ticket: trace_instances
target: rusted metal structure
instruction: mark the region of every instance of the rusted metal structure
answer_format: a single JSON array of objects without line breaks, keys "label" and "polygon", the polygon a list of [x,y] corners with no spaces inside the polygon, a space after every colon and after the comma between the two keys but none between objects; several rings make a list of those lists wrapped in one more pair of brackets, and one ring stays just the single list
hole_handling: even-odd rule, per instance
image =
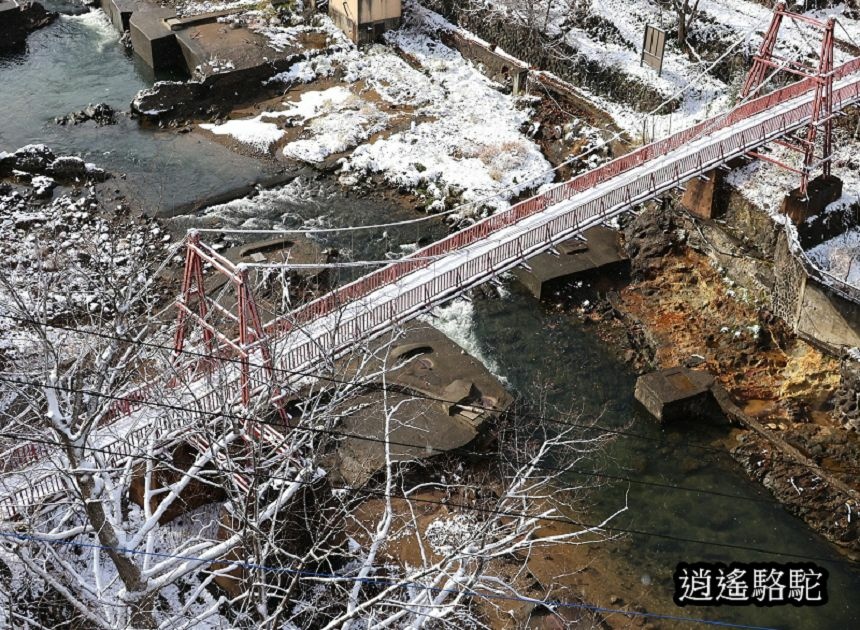
[{"label": "rusted metal structure", "polygon": [[[186,259],[181,293],[175,304],[178,311],[174,345],[175,357],[181,357],[189,326],[193,324],[200,327],[204,344],[214,359],[231,352],[239,357],[240,367],[239,386],[242,404],[248,406],[251,400],[252,387],[251,354],[258,353],[269,384],[273,382],[274,373],[269,338],[264,332],[261,317],[249,281],[248,270],[241,265],[237,266],[201,242],[198,234],[193,231],[186,237]],[[207,294],[204,275],[204,264],[208,264],[215,272],[224,276],[235,292],[235,312]],[[235,337],[220,331],[209,316],[212,311],[221,315],[231,327],[237,329]]]},{"label": "rusted metal structure", "polygon": [[[800,14],[787,11],[785,2],[780,2],[775,7],[772,21],[742,89],[741,96],[746,98],[761,87],[768,78],[783,72],[800,77],[803,82],[813,82],[815,93],[812,105],[812,111],[805,135],[791,134],[774,141],[774,143],[804,155],[802,168],[798,169],[758,151],[750,153],[754,157],[774,164],[800,175],[799,195],[806,198],[811,174],[820,167],[825,177],[831,176],[832,144],[832,135],[834,112],[833,90],[834,80],[834,33],[836,20],[833,16],[823,21]],[[817,67],[795,60],[787,59],[775,53],[780,30],[786,18],[798,24],[806,24],[822,31],[822,39]],[[819,131],[821,135],[821,158],[815,159]]]}]

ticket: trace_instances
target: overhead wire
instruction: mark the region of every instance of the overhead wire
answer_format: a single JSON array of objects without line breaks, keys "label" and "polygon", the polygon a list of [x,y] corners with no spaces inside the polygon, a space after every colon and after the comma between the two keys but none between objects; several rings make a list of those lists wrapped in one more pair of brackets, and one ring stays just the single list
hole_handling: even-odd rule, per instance
[{"label": "overhead wire", "polygon": [[[708,495],[728,499],[746,501],[777,506],[783,506],[779,501],[758,496],[748,496],[683,485],[657,482],[594,471],[584,470],[567,466],[563,467],[537,463],[532,466],[539,470],[616,481],[621,481],[631,484],[683,492]],[[327,434],[337,438],[343,438],[402,447],[442,455],[474,458],[495,459],[498,453],[481,453],[461,447],[450,449],[407,443],[340,431],[327,430]],[[43,436],[33,436],[28,434],[5,431],[0,431],[0,437],[21,440],[33,443],[61,447],[66,445],[60,441],[49,439]],[[115,456],[120,454],[107,448],[85,446],[79,446],[82,450]],[[359,489],[348,487],[342,487],[337,489],[355,491]],[[242,471],[242,474],[249,475],[248,471]],[[296,428],[300,431],[306,430],[302,427]],[[266,475],[266,479],[276,478]],[[314,432],[315,428],[310,428],[310,432]]]},{"label": "overhead wire", "polygon": [[[539,414],[517,412],[518,417],[574,428],[601,432],[613,435],[660,443],[666,443],[662,438],[594,424],[574,423]],[[69,332],[85,334],[103,338],[131,343],[150,348],[174,352],[174,348],[150,342],[92,331],[51,324],[10,315],[0,314],[0,318],[6,318],[25,323],[53,328]],[[293,377],[300,377],[314,379],[338,385],[360,387],[374,391],[400,392],[398,388],[374,383],[358,383],[313,372],[286,369],[273,366],[271,371]],[[860,472],[860,467],[842,467],[837,470],[823,466],[812,467],[801,462],[791,462],[796,466],[814,469],[819,468],[835,473]],[[724,454],[725,450],[712,445],[691,441],[685,441],[685,446],[716,453]],[[418,392],[410,392],[411,397],[432,402],[448,403],[445,399]],[[179,353],[211,360],[212,354],[183,349]],[[470,407],[487,412],[499,412],[495,408],[474,402]],[[243,360],[227,357],[219,357],[219,361],[241,365]],[[253,422],[277,426],[281,425],[254,417]],[[268,369],[264,364],[249,362],[248,367]],[[114,400],[137,402],[133,399],[118,396]],[[367,439],[357,435],[349,435],[357,439]],[[416,445],[396,444],[411,447]]]},{"label": "overhead wire", "polygon": [[[690,539],[673,535],[619,527],[604,527],[594,524],[590,524],[567,518],[564,522],[586,528],[597,528],[626,533],[659,538],[688,543],[749,551],[772,555],[800,558],[825,562],[833,562],[827,558],[804,555],[791,552],[783,551],[697,539]],[[151,401],[136,401],[142,404],[179,411],[191,412],[202,415],[247,421],[248,418],[233,414],[213,411],[197,410],[167,403],[159,403]],[[18,384],[23,384],[72,393],[81,394],[110,399],[116,399],[117,397],[99,392],[48,384],[22,381],[17,381]],[[302,427],[298,429],[309,432],[334,433],[329,430],[307,427]],[[0,382],[15,384],[16,380],[0,378]],[[389,440],[388,444],[396,444]],[[274,424],[262,422],[257,421],[266,424]]]},{"label": "overhead wire", "polygon": [[[504,601],[513,601],[544,605],[549,608],[577,608],[586,609],[605,614],[617,614],[690,623],[695,623],[748,630],[777,630],[772,628],[739,624],[730,622],[639,611],[627,611],[619,609],[613,609],[577,602],[549,601],[545,599],[524,597],[494,593],[483,593],[471,588],[465,592],[452,588],[436,587],[407,579],[401,580],[388,577],[366,576],[345,576],[331,573],[264,565],[245,561],[225,559],[208,559],[192,556],[134,549],[77,541],[61,540],[41,534],[29,534],[0,531],[0,537],[15,540],[89,549],[97,549],[118,552],[124,554],[167,559],[174,559],[206,565],[217,564],[257,571],[293,575],[310,579],[321,579],[400,587],[412,590],[423,590],[438,593],[448,593]],[[384,570],[388,567],[375,566],[375,570]],[[415,604],[416,608],[423,608],[421,604]]]}]

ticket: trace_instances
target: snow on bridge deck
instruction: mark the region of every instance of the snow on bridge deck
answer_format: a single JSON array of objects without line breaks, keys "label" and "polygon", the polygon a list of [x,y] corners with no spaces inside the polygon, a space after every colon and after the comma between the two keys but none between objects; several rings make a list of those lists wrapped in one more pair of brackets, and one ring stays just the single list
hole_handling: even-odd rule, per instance
[{"label": "snow on bridge deck", "polygon": [[[565,238],[662,194],[678,185],[808,123],[812,116],[813,80],[802,81],[754,100],[610,162],[488,218],[328,294],[267,325],[277,368],[294,376],[278,380],[281,387],[345,353],[359,341],[369,339],[551,247]],[[239,369],[228,363],[215,386],[209,373],[167,395],[150,385],[135,390],[114,406],[115,423],[101,431],[95,440],[99,448],[116,451],[104,462],[110,466],[128,457],[142,441],[156,434],[164,436],[191,424],[199,413],[169,413],[149,403],[194,407],[200,411],[218,413],[231,390],[238,393]],[[19,457],[30,466],[0,482],[0,518],[13,518],[20,508],[66,490],[66,481],[57,473],[46,472],[47,451],[40,448],[39,457]],[[860,101],[860,57],[835,69],[834,112]],[[252,376],[263,388],[268,379],[260,368]],[[259,354],[250,362],[262,364]]]}]

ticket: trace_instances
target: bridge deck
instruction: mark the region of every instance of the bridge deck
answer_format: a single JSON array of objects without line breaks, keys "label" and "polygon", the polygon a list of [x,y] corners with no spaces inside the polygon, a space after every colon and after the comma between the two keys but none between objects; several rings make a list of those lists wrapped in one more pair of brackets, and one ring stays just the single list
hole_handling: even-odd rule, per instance
[{"label": "bridge deck", "polygon": [[[675,187],[688,180],[808,123],[812,115],[812,83],[806,80],[750,102],[651,145],[642,148],[480,222],[315,301],[267,326],[274,340],[273,354],[280,369],[298,373],[315,372],[361,340],[366,340],[514,266],[566,238]],[[192,411],[186,416],[147,405],[147,401],[219,412],[229,391],[238,391],[239,370],[235,364],[226,364],[216,383],[210,375],[198,373],[195,382],[161,392],[151,385],[140,388],[115,405],[116,423],[97,438],[98,446],[118,451],[111,461],[127,457],[136,445],[152,435],[180,430],[196,417]],[[15,516],[19,505],[28,505],[62,490],[58,476],[44,473],[43,462],[34,462],[29,469],[3,481],[0,518]],[[834,112],[860,100],[860,57],[837,69],[834,90]],[[261,369],[253,373],[253,382],[266,390],[268,379]],[[259,355],[251,357],[253,365],[263,363]],[[279,373],[279,384],[300,378],[282,379]]]}]

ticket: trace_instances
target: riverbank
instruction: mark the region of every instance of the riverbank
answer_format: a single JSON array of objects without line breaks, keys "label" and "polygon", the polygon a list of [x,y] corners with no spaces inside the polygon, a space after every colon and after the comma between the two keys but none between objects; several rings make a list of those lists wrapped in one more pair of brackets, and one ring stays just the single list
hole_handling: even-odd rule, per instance
[{"label": "riverbank", "polygon": [[590,323],[598,337],[615,346],[618,356],[639,373],[682,365],[712,373],[743,412],[763,427],[763,434],[744,428],[726,429],[724,445],[750,477],[767,488],[791,512],[853,559],[859,550],[857,519],[851,519],[857,497],[831,486],[804,463],[782,452],[775,442],[786,443],[852,490],[859,490],[853,472],[860,448],[856,432],[844,425],[833,404],[840,385],[840,360],[825,354],[797,336],[769,310],[767,297],[739,286],[697,246],[694,224],[686,213],[667,204],[651,207],[629,221],[624,230],[627,250],[631,257],[631,271],[612,278],[597,277],[570,283],[557,298],[559,304],[578,313],[582,320]]}]

